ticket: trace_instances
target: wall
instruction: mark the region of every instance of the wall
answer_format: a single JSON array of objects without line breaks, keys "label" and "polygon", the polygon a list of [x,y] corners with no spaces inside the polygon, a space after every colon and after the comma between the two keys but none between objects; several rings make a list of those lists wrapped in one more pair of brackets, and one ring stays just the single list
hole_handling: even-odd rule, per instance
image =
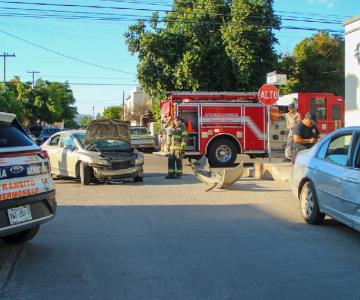
[{"label": "wall", "polygon": [[356,58],[356,50],[360,50],[360,16],[352,19],[344,23],[345,27],[345,126],[353,126],[360,125],[360,87],[359,83],[360,79],[360,55]]}]

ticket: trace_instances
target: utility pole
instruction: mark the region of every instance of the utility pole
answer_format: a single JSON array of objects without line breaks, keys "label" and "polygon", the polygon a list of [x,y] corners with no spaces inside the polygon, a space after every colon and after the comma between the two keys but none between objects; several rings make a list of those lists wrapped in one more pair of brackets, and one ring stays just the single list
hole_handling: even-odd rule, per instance
[{"label": "utility pole", "polygon": [[34,89],[35,81],[35,74],[39,74],[41,72],[37,71],[27,71],[27,73],[32,74],[32,86]]},{"label": "utility pole", "polygon": [[93,105],[92,109],[93,107],[93,120],[95,120],[95,107]]},{"label": "utility pole", "polygon": [[15,57],[15,53],[13,54],[9,54],[5,52],[4,53],[0,55],[0,57],[3,57],[4,63],[4,78],[3,80],[5,86],[6,80],[6,59],[9,57]]},{"label": "utility pole", "polygon": [[123,112],[123,120],[125,120],[125,91],[123,91],[123,97],[122,102],[123,100],[122,104]]}]

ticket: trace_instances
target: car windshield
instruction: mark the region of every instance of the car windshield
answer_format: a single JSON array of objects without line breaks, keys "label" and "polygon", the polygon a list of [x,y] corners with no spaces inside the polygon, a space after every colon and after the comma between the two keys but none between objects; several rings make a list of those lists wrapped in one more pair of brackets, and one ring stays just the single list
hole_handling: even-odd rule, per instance
[{"label": "car windshield", "polygon": [[130,131],[132,135],[145,135],[149,134],[147,128],[130,128]]},{"label": "car windshield", "polygon": [[84,133],[77,133],[75,134],[74,135],[77,140],[78,140],[82,147],[85,147],[85,142],[86,134]]},{"label": "car windshield", "polygon": [[29,146],[33,145],[33,142],[25,135],[16,128],[14,127],[0,126],[0,148],[13,147],[18,147]]},{"label": "car windshield", "polygon": [[119,140],[111,140],[105,139],[107,140],[98,140],[91,145],[88,149],[88,150],[103,151],[115,150],[126,151],[130,149],[131,148],[129,144],[126,142]]}]

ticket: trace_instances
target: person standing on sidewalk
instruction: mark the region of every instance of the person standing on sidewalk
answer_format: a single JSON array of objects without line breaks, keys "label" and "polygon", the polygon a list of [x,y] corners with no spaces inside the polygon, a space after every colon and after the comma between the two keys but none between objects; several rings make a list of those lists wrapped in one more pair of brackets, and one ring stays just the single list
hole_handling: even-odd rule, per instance
[{"label": "person standing on sidewalk", "polygon": [[167,144],[169,152],[168,161],[168,174],[165,179],[178,179],[182,177],[183,171],[182,160],[185,148],[186,148],[186,141],[187,133],[185,127],[180,118],[176,116],[174,119],[174,125],[170,130],[168,135]]},{"label": "person standing on sidewalk", "polygon": [[298,124],[294,129],[294,148],[292,161],[295,162],[296,156],[298,152],[302,150],[309,149],[317,143],[320,139],[320,134],[318,129],[316,125],[316,117],[314,113],[308,112],[305,116],[301,123]]},{"label": "person standing on sidewalk", "polygon": [[293,137],[294,133],[294,129],[301,121],[301,117],[297,110],[296,111],[295,105],[294,103],[290,103],[288,107],[288,113],[285,114],[286,124],[288,131],[287,144],[285,150],[285,156],[283,160],[285,162],[289,162],[292,160],[294,141]]}]

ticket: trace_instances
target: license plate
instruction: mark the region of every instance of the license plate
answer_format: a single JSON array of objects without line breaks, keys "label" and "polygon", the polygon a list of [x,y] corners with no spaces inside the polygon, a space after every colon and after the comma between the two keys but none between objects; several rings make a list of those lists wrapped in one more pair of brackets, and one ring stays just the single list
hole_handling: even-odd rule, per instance
[{"label": "license plate", "polygon": [[9,219],[11,225],[14,225],[26,222],[32,220],[32,216],[31,212],[30,205],[24,205],[26,206],[21,206],[13,208],[8,209],[7,211]]}]

